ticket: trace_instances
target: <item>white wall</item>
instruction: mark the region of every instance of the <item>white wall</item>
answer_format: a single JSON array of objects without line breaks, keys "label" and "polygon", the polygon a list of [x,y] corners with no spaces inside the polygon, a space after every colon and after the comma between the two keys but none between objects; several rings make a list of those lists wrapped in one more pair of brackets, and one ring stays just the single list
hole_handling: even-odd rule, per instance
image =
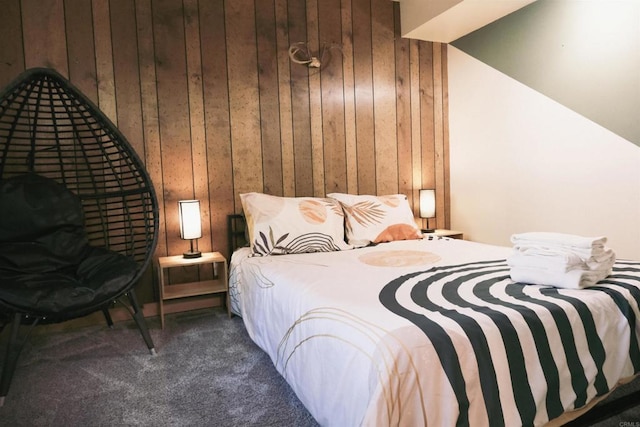
[{"label": "white wall", "polygon": [[557,101],[639,146],[640,142],[640,121],[637,116],[640,109],[640,0],[538,0],[534,3],[451,43],[455,47]]},{"label": "white wall", "polygon": [[448,52],[451,201],[451,228],[464,232],[467,239],[493,244],[510,245],[509,237],[514,233],[529,231],[554,231],[590,236],[606,235],[609,239],[608,245],[615,250],[619,258],[640,259],[640,147],[604,128],[490,67],[450,45]]}]

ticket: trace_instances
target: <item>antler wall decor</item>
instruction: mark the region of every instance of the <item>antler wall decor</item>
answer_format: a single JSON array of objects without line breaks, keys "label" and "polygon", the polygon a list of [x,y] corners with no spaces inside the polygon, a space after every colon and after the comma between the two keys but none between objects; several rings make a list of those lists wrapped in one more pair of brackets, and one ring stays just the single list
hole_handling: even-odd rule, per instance
[{"label": "antler wall decor", "polygon": [[330,43],[324,43],[320,49],[317,55],[314,55],[307,42],[298,42],[293,44],[289,48],[289,56],[292,62],[298,64],[305,65],[310,68],[320,68],[327,65],[330,62],[332,49],[339,49],[341,52],[341,48],[338,44]]}]

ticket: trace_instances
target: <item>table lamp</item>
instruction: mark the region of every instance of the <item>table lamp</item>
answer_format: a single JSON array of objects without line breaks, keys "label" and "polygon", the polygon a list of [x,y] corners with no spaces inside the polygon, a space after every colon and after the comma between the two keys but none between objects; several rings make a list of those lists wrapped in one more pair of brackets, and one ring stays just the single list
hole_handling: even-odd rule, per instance
[{"label": "table lamp", "polygon": [[180,233],[181,239],[190,240],[190,251],[182,253],[184,258],[197,258],[202,256],[201,252],[196,249],[194,251],[194,240],[202,237],[200,210],[200,205],[199,200],[180,200],[179,205]]},{"label": "table lamp", "polygon": [[[420,201],[420,217],[427,220],[427,227],[428,227],[428,218],[434,218],[436,214],[435,190],[433,189],[419,189]],[[428,229],[423,229],[422,232],[429,233],[433,232],[436,230],[427,228]]]}]

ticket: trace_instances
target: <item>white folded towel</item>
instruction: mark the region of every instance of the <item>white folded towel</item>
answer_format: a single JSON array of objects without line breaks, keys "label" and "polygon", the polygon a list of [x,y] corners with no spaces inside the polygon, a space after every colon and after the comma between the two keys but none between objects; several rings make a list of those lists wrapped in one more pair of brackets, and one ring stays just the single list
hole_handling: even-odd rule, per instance
[{"label": "white folded towel", "polygon": [[594,270],[610,269],[615,262],[616,258],[614,251],[606,246],[601,253],[593,256],[587,256],[579,251],[569,250],[550,249],[533,247],[523,247],[514,249],[513,253],[507,258],[508,265],[512,266],[535,267],[551,271],[564,272],[579,268],[579,269]]},{"label": "white folded towel", "polygon": [[607,242],[607,238],[603,236],[597,237],[586,237],[573,234],[555,233],[547,231],[531,231],[533,232],[514,234],[511,238],[511,242],[515,244],[520,243],[538,243],[543,244],[545,243],[557,245],[568,246],[587,249],[599,246],[603,246]]},{"label": "white folded towel", "polygon": [[608,259],[610,255],[605,245],[607,238],[603,236],[601,237],[586,237],[568,234],[547,232],[530,232],[512,235],[511,240],[514,245],[514,249],[521,251],[534,251],[555,250],[570,251],[578,255],[585,261],[592,258],[597,261],[601,259]]},{"label": "white folded towel", "polygon": [[575,269],[567,272],[561,273],[546,271],[537,268],[519,267],[512,267],[510,270],[510,276],[513,281],[521,283],[553,286],[568,289],[583,289],[594,285],[605,278],[611,273],[611,269],[607,270],[587,270]]},{"label": "white folded towel", "polygon": [[511,240],[514,245],[514,252],[507,259],[512,280],[517,282],[542,285],[548,285],[571,289],[579,289],[591,286],[610,275],[616,259],[615,254],[611,249],[605,246],[607,237],[586,237],[568,234],[547,232],[529,232],[512,235]]},{"label": "white folded towel", "polygon": [[608,240],[605,236],[595,237],[587,237],[569,234],[550,232],[526,232],[512,235],[511,240],[514,245],[536,245],[545,246],[547,245],[563,247],[570,247],[578,249],[587,249],[602,248]]},{"label": "white folded towel", "polygon": [[612,267],[616,260],[616,254],[612,249],[605,247],[601,253],[593,255],[590,257],[583,260],[589,268],[589,269],[593,270],[602,268],[603,265]]},{"label": "white folded towel", "polygon": [[511,267],[535,268],[545,271],[557,273],[564,273],[571,270],[584,268],[585,264],[579,256],[568,252],[563,253],[554,251],[549,251],[523,252],[515,250],[507,259],[507,264]]}]

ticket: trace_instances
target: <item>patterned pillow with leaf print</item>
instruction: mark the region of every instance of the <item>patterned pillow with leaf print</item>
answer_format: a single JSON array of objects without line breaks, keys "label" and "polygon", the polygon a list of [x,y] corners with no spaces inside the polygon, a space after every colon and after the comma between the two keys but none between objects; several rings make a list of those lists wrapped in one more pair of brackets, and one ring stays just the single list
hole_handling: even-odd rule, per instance
[{"label": "patterned pillow with leaf print", "polygon": [[282,197],[253,192],[240,195],[247,224],[252,253],[257,256],[278,255],[287,254],[317,252],[326,252],[352,249],[344,240],[344,214],[340,205],[336,200],[328,198],[300,197]]},{"label": "patterned pillow with leaf print", "polygon": [[327,196],[333,198],[340,202],[345,213],[345,223],[347,242],[357,247],[362,247],[374,243],[388,242],[398,240],[422,239],[422,234],[415,221],[414,216],[406,196],[401,194],[377,196],[369,195],[355,195],[339,193],[332,193]]}]

